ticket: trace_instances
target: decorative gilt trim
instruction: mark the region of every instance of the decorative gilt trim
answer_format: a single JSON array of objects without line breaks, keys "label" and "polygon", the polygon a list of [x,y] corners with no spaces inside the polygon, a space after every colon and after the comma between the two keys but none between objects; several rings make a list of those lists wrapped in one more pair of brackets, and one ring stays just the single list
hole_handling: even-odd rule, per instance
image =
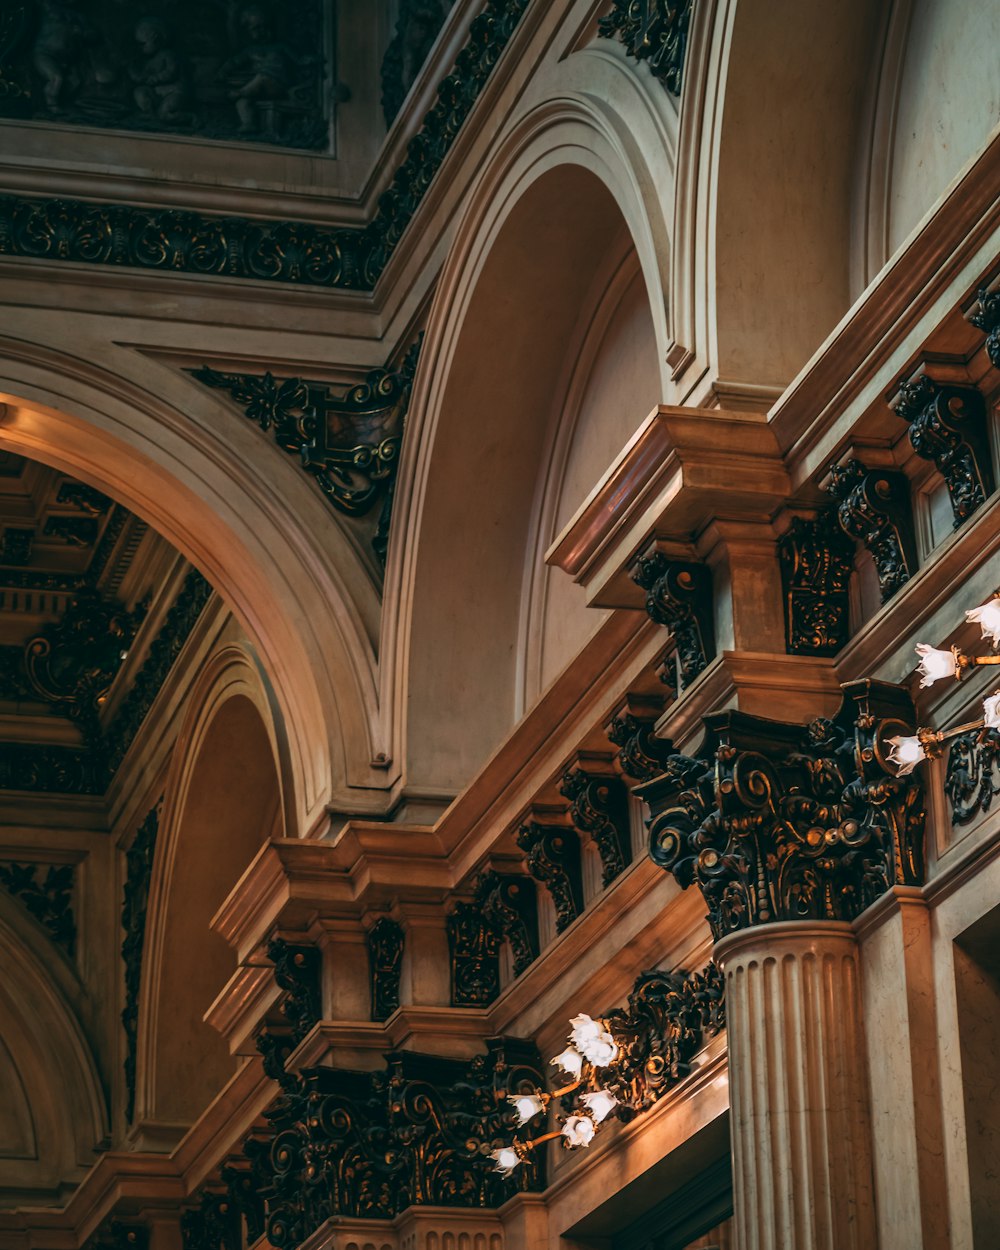
[{"label": "decorative gilt trim", "polygon": [[131,1123],[134,1111],[136,1076],[139,999],[148,899],[155,854],[161,799],[147,814],[137,831],[126,855],[126,873],[121,921],[125,934],[121,948],[125,971],[125,1001],[121,1016],[126,1038],[126,1057],[124,1063],[126,1094],[126,1120]]},{"label": "decorative gilt trim", "polygon": [[683,684],[688,685],[703,671],[715,654],[712,579],[709,569],[703,565],[672,560],[661,552],[655,550],[639,559],[631,574],[634,581],[646,591],[645,610],[652,620],[670,630],[677,649]]},{"label": "decorative gilt trim", "polygon": [[368,951],[371,1019],[375,1021],[385,1021],[400,1005],[400,984],[405,936],[404,928],[391,918],[382,917],[367,931],[366,942]]},{"label": "decorative gilt trim", "polygon": [[950,803],[953,823],[960,825],[970,823],[978,814],[988,812],[994,800],[1000,793],[1000,731],[984,729],[962,735],[953,740],[949,750],[944,789]]},{"label": "decorative gilt trim", "polygon": [[554,904],[556,932],[561,934],[582,911],[584,906],[579,839],[576,830],[563,824],[543,823],[539,820],[531,819],[522,824],[516,835],[516,843],[525,853],[525,863],[532,877],[547,887]]},{"label": "decorative gilt trim", "polygon": [[539,953],[537,902],[534,885],[530,877],[520,874],[502,874],[489,868],[478,879],[475,891],[475,900],[484,918],[509,944],[512,956],[514,976],[518,976],[529,967]]},{"label": "decorative gilt trim", "polygon": [[612,773],[599,773],[577,766],[564,773],[559,791],[570,801],[569,815],[575,828],[589,837],[597,847],[603,865],[602,884],[606,887],[622,873],[632,860],[632,855],[627,787],[621,779]]},{"label": "decorative gilt trim", "polygon": [[450,953],[451,975],[451,1005],[458,1007],[480,1007],[490,1005],[500,993],[499,960],[500,935],[485,919],[480,908],[472,903],[459,902],[447,916],[446,921]]},{"label": "decorative gilt trim", "polygon": [[923,372],[903,385],[893,405],[896,415],[909,423],[910,442],[919,456],[934,463],[947,485],[956,529],[971,516],[994,490],[994,477],[987,427],[985,399],[976,387],[940,383]]},{"label": "decorative gilt trim", "polygon": [[790,527],[777,542],[783,589],[786,650],[791,655],[835,656],[849,640],[849,583],[854,564],[854,546],[839,525],[835,511],[827,508],[811,520],[795,516]]},{"label": "decorative gilt trim", "polygon": [[49,933],[53,941],[72,957],[75,949],[76,929],[73,908],[75,864],[0,862],[0,885],[22,904],[27,910]]},{"label": "decorative gilt trim", "polygon": [[598,34],[605,38],[619,37],[630,57],[648,62],[652,74],[673,95],[680,97],[688,33],[694,0],[614,0],[612,11],[598,21]]},{"label": "decorative gilt trim", "polygon": [[696,882],[708,906],[708,920],[717,941],[730,932],[777,921],[810,920],[852,920],[891,886],[921,884],[923,877],[924,800],[919,776],[899,776],[887,760],[889,736],[912,732],[915,720],[909,695],[901,688],[879,682],[861,681],[845,685],[842,706],[834,720],[818,719],[803,727],[732,711],[717,712],[705,718],[706,737],[696,757],[673,755],[663,776],[638,789],[649,806],[650,856],[685,888]]},{"label": "decorative gilt trim", "polygon": [[906,475],[894,470],[869,469],[856,457],[843,464],[830,465],[831,480],[828,493],[838,504],[838,521],[846,535],[864,544],[873,558],[884,604],[916,573],[917,561],[909,485]]}]

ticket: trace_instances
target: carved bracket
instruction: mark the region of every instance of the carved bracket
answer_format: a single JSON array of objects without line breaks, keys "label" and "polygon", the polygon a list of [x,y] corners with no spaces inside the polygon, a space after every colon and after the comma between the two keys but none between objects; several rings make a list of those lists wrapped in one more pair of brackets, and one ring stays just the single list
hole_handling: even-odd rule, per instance
[{"label": "carved bracket", "polygon": [[400,985],[405,934],[401,925],[387,917],[382,917],[369,930],[366,937],[368,953],[371,1011],[371,1018],[375,1021],[385,1020],[400,1006]]},{"label": "carved bracket", "polygon": [[856,457],[841,465],[831,465],[830,495],[838,502],[838,517],[841,528],[848,536],[864,544],[874,560],[884,603],[917,571],[917,561],[909,487],[906,476],[898,471],[868,468]]},{"label": "carved bracket", "polygon": [[661,552],[655,551],[640,558],[632,572],[633,580],[647,592],[645,608],[651,619],[671,631],[677,648],[683,684],[689,685],[708,664],[715,654],[712,584],[711,573],[705,565],[673,561]]},{"label": "carved bracket", "polygon": [[447,916],[447,927],[451,964],[451,1002],[453,1006],[484,1006],[493,1002],[500,993],[499,952],[501,936],[486,920],[479,906],[460,901]]},{"label": "carved bracket", "polygon": [[647,781],[662,773],[670,756],[675,752],[672,741],[655,735],[655,726],[663,706],[663,700],[639,699],[630,698],[625,708],[615,716],[606,731],[609,740],[619,748],[617,760],[622,773],[633,782]]},{"label": "carved bracket", "polygon": [[606,887],[625,870],[632,858],[628,796],[627,788],[620,778],[610,773],[597,773],[577,767],[565,772],[559,790],[570,802],[569,815],[576,829],[589,836],[597,847],[603,865],[602,883]]},{"label": "carved bracket", "polygon": [[849,579],[854,566],[854,545],[840,527],[834,510],[826,510],[813,519],[795,518],[787,532],[777,541],[783,588],[786,648],[790,655],[835,656],[849,639]]},{"label": "carved bracket", "polygon": [[919,456],[934,463],[947,484],[956,529],[972,515],[994,490],[994,477],[987,427],[985,399],[975,386],[942,385],[924,373],[902,386],[894,405],[895,413],[910,424],[910,442]]},{"label": "carved bracket", "polygon": [[270,431],[279,447],[300,457],[302,465],[314,478],[334,509],[352,518],[365,515],[381,502],[379,522],[372,545],[381,564],[385,562],[395,476],[400,455],[404,422],[423,335],[408,350],[398,371],[374,370],[361,384],[336,397],[327,385],[296,378],[278,379],[270,374],[223,373],[207,367],[191,370],[192,376],[207,386],[226,390],[248,417],[266,431]]},{"label": "carved bracket", "polygon": [[268,942],[267,957],[273,962],[275,982],[286,994],[281,1011],[290,1025],[293,1042],[298,1043],[322,1017],[321,983],[322,955],[318,947],[290,943],[278,936]]},{"label": "carved bracket", "polygon": [[537,902],[534,885],[529,877],[518,874],[501,874],[491,869],[481,875],[476,885],[475,898],[484,918],[510,945],[515,976],[520,975],[537,958],[539,951],[537,915]]},{"label": "carved bracket", "polygon": [[532,819],[521,825],[516,836],[517,845],[525,852],[525,863],[532,876],[547,887],[554,903],[557,933],[562,933],[584,909],[579,839],[575,829],[556,824],[545,823]]},{"label": "carved bracket", "polygon": [[988,357],[995,368],[1000,369],[1000,286],[993,290],[983,287],[977,293],[978,310],[969,314],[968,321],[986,334],[986,349]]},{"label": "carved bracket", "polygon": [[599,35],[606,38],[620,37],[628,55],[648,63],[652,74],[675,96],[680,96],[688,33],[694,0],[615,0],[612,11],[600,19],[598,25]]},{"label": "carved bracket", "polygon": [[950,803],[954,824],[967,824],[979,814],[988,812],[994,800],[1000,793],[1000,732],[991,728],[958,736],[950,745],[944,788]]},{"label": "carved bracket", "polygon": [[73,912],[73,897],[75,868],[74,864],[50,865],[35,863],[0,862],[0,885],[21,902],[32,916],[47,929],[52,939],[72,957],[75,948],[76,930]]},{"label": "carved bracket", "polygon": [[816,719],[807,726],[793,725],[727,710],[706,717],[706,738],[696,757],[673,755],[664,774],[638,790],[649,806],[650,855],[686,888],[697,883],[704,896],[714,937],[768,922],[791,920],[851,920],[894,884],[920,884],[923,878],[924,802],[919,777],[897,775],[887,760],[889,736],[911,733],[915,722],[911,700],[902,688],[865,680],[845,685],[843,704],[835,720]]}]

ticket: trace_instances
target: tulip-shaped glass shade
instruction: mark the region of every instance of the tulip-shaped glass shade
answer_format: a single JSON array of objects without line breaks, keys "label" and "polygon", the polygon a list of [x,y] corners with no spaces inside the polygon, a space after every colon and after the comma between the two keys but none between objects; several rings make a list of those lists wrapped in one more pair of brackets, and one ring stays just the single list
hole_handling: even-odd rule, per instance
[{"label": "tulip-shaped glass shade", "polygon": [[1000,646],[1000,597],[995,597],[986,604],[966,612],[966,617],[969,621],[980,625],[983,639],[989,639],[995,648]]},{"label": "tulip-shaped glass shade", "polygon": [[602,1089],[597,1091],[585,1094],[582,1099],[596,1123],[602,1123],[614,1109],[618,1102],[617,1097],[609,1090]]},{"label": "tulip-shaped glass shade", "polygon": [[560,1132],[570,1147],[589,1146],[596,1132],[596,1127],[594,1121],[589,1116],[573,1115],[568,1117]]},{"label": "tulip-shaped glass shade", "polygon": [[495,1162],[495,1171],[500,1173],[504,1176],[509,1176],[521,1164],[521,1159],[517,1152],[511,1147],[502,1147],[491,1152],[491,1157]]},{"label": "tulip-shaped glass shade", "polygon": [[986,698],[983,703],[983,717],[985,727],[991,729],[1000,729],[1000,691],[998,691]]},{"label": "tulip-shaped glass shade", "polygon": [[549,1061],[574,1079],[579,1079],[581,1075],[583,1066],[583,1056],[574,1047],[570,1046],[559,1055]]},{"label": "tulip-shaped glass shade", "polygon": [[507,1100],[512,1104],[518,1117],[518,1127],[525,1125],[538,1114],[544,1110],[545,1103],[541,1096],[534,1094],[516,1094],[509,1095]]},{"label": "tulip-shaped glass shade", "polygon": [[891,748],[888,758],[889,762],[895,765],[899,776],[911,773],[918,763],[927,758],[925,748],[918,736],[896,736],[888,740]]},{"label": "tulip-shaped glass shade", "polygon": [[955,650],[936,649],[927,644],[918,644],[915,649],[920,659],[919,670],[921,674],[921,687],[929,687],[939,680],[958,677],[960,669]]}]

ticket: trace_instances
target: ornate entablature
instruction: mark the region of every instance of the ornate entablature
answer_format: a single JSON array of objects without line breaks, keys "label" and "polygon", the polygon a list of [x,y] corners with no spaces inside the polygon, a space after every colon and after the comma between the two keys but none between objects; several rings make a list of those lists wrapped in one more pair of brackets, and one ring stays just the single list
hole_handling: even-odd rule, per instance
[{"label": "ornate entablature", "polygon": [[404,424],[420,350],[421,336],[410,347],[397,370],[380,369],[371,372],[363,382],[336,396],[328,385],[296,378],[278,379],[268,373],[223,373],[207,367],[191,370],[194,377],[205,385],[224,390],[263,431],[269,431],[280,448],[299,457],[304,469],[312,475],[334,509],[349,517],[363,517],[380,504],[378,524],[371,542],[376,555],[383,567],[387,550],[395,479],[400,455]]},{"label": "ornate entablature", "polygon": [[316,150],[329,147],[331,118],[329,8],[319,0],[299,0],[294,7],[254,0],[228,5],[186,1],[152,0],[133,10],[109,0],[28,0],[5,8],[0,46],[0,117],[154,133],[189,135],[227,141],[247,141]]},{"label": "ornate entablature", "polygon": [[818,719],[803,727],[730,710],[707,716],[705,740],[696,756],[674,755],[662,775],[638,790],[649,806],[650,855],[686,888],[696,883],[704,895],[714,937],[769,922],[797,920],[852,920],[892,885],[923,882],[924,799],[920,780],[911,775],[899,777],[887,758],[889,736],[911,732],[916,721],[909,696],[900,688],[871,680],[846,684],[842,707],[834,720]]}]

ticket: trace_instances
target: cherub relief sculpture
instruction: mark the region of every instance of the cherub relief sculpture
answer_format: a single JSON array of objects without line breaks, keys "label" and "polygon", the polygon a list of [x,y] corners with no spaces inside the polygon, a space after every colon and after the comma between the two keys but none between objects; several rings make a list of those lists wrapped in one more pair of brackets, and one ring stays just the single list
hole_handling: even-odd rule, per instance
[{"label": "cherub relief sculpture", "polygon": [[295,57],[288,46],[275,38],[272,17],[263,4],[251,3],[234,10],[236,36],[232,42],[238,42],[241,34],[245,44],[241,51],[227,61],[219,71],[219,77],[231,81],[230,97],[235,101],[240,133],[244,135],[274,130],[273,105],[290,100],[303,66]]},{"label": "cherub relief sculpture", "polygon": [[165,22],[155,17],[145,17],[136,24],[134,32],[140,55],[129,71],[133,82],[135,103],[143,114],[152,115],[163,121],[180,121],[191,115],[184,111],[189,99],[188,67],[184,59],[173,46],[170,32]]}]

